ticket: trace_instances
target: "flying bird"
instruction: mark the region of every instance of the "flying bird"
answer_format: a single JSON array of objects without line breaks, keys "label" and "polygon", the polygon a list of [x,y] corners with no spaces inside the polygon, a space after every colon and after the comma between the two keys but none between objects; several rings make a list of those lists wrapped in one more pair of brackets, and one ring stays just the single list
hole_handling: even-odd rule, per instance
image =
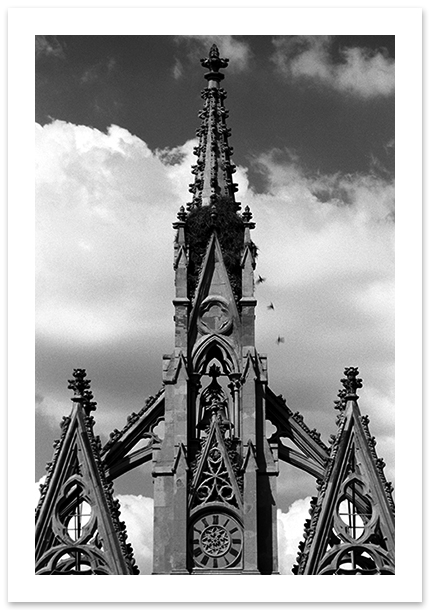
[{"label": "flying bird", "polygon": [[259,275],[256,281],[256,284],[259,284],[264,282],[265,280],[266,282],[266,278],[264,278],[260,275]]},{"label": "flying bird", "polygon": [[280,343],[284,343],[285,341],[284,337],[278,336],[276,342],[279,346]]},{"label": "flying bird", "polygon": [[267,310],[268,309],[274,310],[275,308],[273,303],[272,302],[267,306]]}]

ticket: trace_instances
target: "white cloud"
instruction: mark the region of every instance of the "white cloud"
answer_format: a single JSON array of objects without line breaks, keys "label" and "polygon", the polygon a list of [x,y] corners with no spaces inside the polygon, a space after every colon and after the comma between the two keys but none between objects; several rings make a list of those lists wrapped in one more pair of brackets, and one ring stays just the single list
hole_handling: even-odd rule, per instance
[{"label": "white cloud", "polygon": [[279,564],[280,573],[286,575],[292,575],[291,570],[296,561],[299,543],[303,538],[304,524],[306,519],[310,519],[309,512],[311,497],[297,500],[293,502],[288,511],[285,513],[278,509],[277,515],[278,531],[278,542]]},{"label": "white cloud", "polygon": [[[306,176],[300,169],[297,163],[277,163],[271,154],[264,154],[256,162],[262,168],[268,182],[268,195],[254,195],[249,191],[242,199],[252,206],[257,219],[256,240],[262,251],[261,262],[272,271],[270,282],[278,288],[307,286],[330,279],[339,282],[345,278],[350,284],[353,277],[360,282],[360,298],[355,303],[370,312],[376,306],[379,312],[383,307],[392,308],[392,286],[394,266],[394,229],[391,218],[394,208],[394,184],[371,176]],[[367,275],[365,296],[362,291],[362,284]],[[282,274],[275,271],[282,266]]]},{"label": "white cloud", "polygon": [[331,36],[289,36],[275,38],[273,42],[275,49],[273,60],[276,66],[285,77],[308,79],[345,93],[349,93],[365,98],[371,98],[375,96],[385,96],[394,94],[395,72],[394,60],[390,59],[383,51],[371,52],[367,49],[361,48],[342,48],[341,53],[341,62],[334,62],[330,55]]},{"label": "white cloud", "polygon": [[126,526],[129,541],[133,547],[134,557],[139,568],[141,574],[151,574],[152,570],[153,536],[153,499],[139,495],[118,495],[117,497],[121,505],[121,520],[123,520]]},{"label": "white cloud", "polygon": [[[166,168],[141,140],[115,125],[104,134],[97,130],[56,121],[36,130],[37,165],[36,169],[37,231],[37,333],[85,343],[110,339],[141,329],[156,331],[165,324],[159,313],[167,313],[159,303],[169,304],[171,289],[164,276],[154,277],[154,269],[161,265],[165,270],[171,268],[172,236],[165,228],[170,226],[182,201],[170,181]],[[150,315],[141,311],[144,304],[152,303]],[[153,298],[149,299],[147,289],[150,284]]]}]

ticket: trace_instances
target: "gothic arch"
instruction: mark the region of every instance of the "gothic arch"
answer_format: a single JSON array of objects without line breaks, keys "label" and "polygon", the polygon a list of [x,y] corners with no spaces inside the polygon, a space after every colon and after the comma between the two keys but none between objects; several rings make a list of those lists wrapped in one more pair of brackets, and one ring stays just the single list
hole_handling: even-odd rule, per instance
[{"label": "gothic arch", "polygon": [[204,337],[201,341],[196,344],[192,357],[192,361],[193,371],[201,375],[205,373],[207,366],[212,359],[217,359],[220,363],[224,374],[228,375],[239,372],[239,361],[236,353],[232,345],[224,338],[219,336],[212,335],[208,337]]}]

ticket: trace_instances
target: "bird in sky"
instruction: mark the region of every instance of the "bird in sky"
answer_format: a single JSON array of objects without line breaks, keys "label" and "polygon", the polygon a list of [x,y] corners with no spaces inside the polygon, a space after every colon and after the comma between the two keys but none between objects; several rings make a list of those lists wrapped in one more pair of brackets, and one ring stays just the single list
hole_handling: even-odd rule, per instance
[{"label": "bird in sky", "polygon": [[272,310],[276,309],[275,308],[273,302],[271,302],[267,307],[267,309]]},{"label": "bird in sky", "polygon": [[256,281],[256,284],[259,284],[264,282],[265,280],[266,282],[266,278],[264,278],[260,275],[259,275]]},{"label": "bird in sky", "polygon": [[279,346],[280,343],[284,343],[285,341],[284,337],[278,336],[276,342]]}]

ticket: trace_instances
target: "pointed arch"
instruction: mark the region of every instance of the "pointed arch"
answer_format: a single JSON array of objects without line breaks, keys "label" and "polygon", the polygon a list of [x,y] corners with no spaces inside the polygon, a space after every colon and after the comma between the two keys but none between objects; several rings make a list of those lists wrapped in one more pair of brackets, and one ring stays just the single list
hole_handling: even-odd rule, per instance
[{"label": "pointed arch", "polygon": [[215,358],[220,362],[224,374],[228,375],[240,372],[239,365],[239,360],[233,346],[224,338],[219,336],[211,335],[203,338],[196,345],[192,357],[193,372],[200,374],[204,374],[206,368],[210,361]]}]

